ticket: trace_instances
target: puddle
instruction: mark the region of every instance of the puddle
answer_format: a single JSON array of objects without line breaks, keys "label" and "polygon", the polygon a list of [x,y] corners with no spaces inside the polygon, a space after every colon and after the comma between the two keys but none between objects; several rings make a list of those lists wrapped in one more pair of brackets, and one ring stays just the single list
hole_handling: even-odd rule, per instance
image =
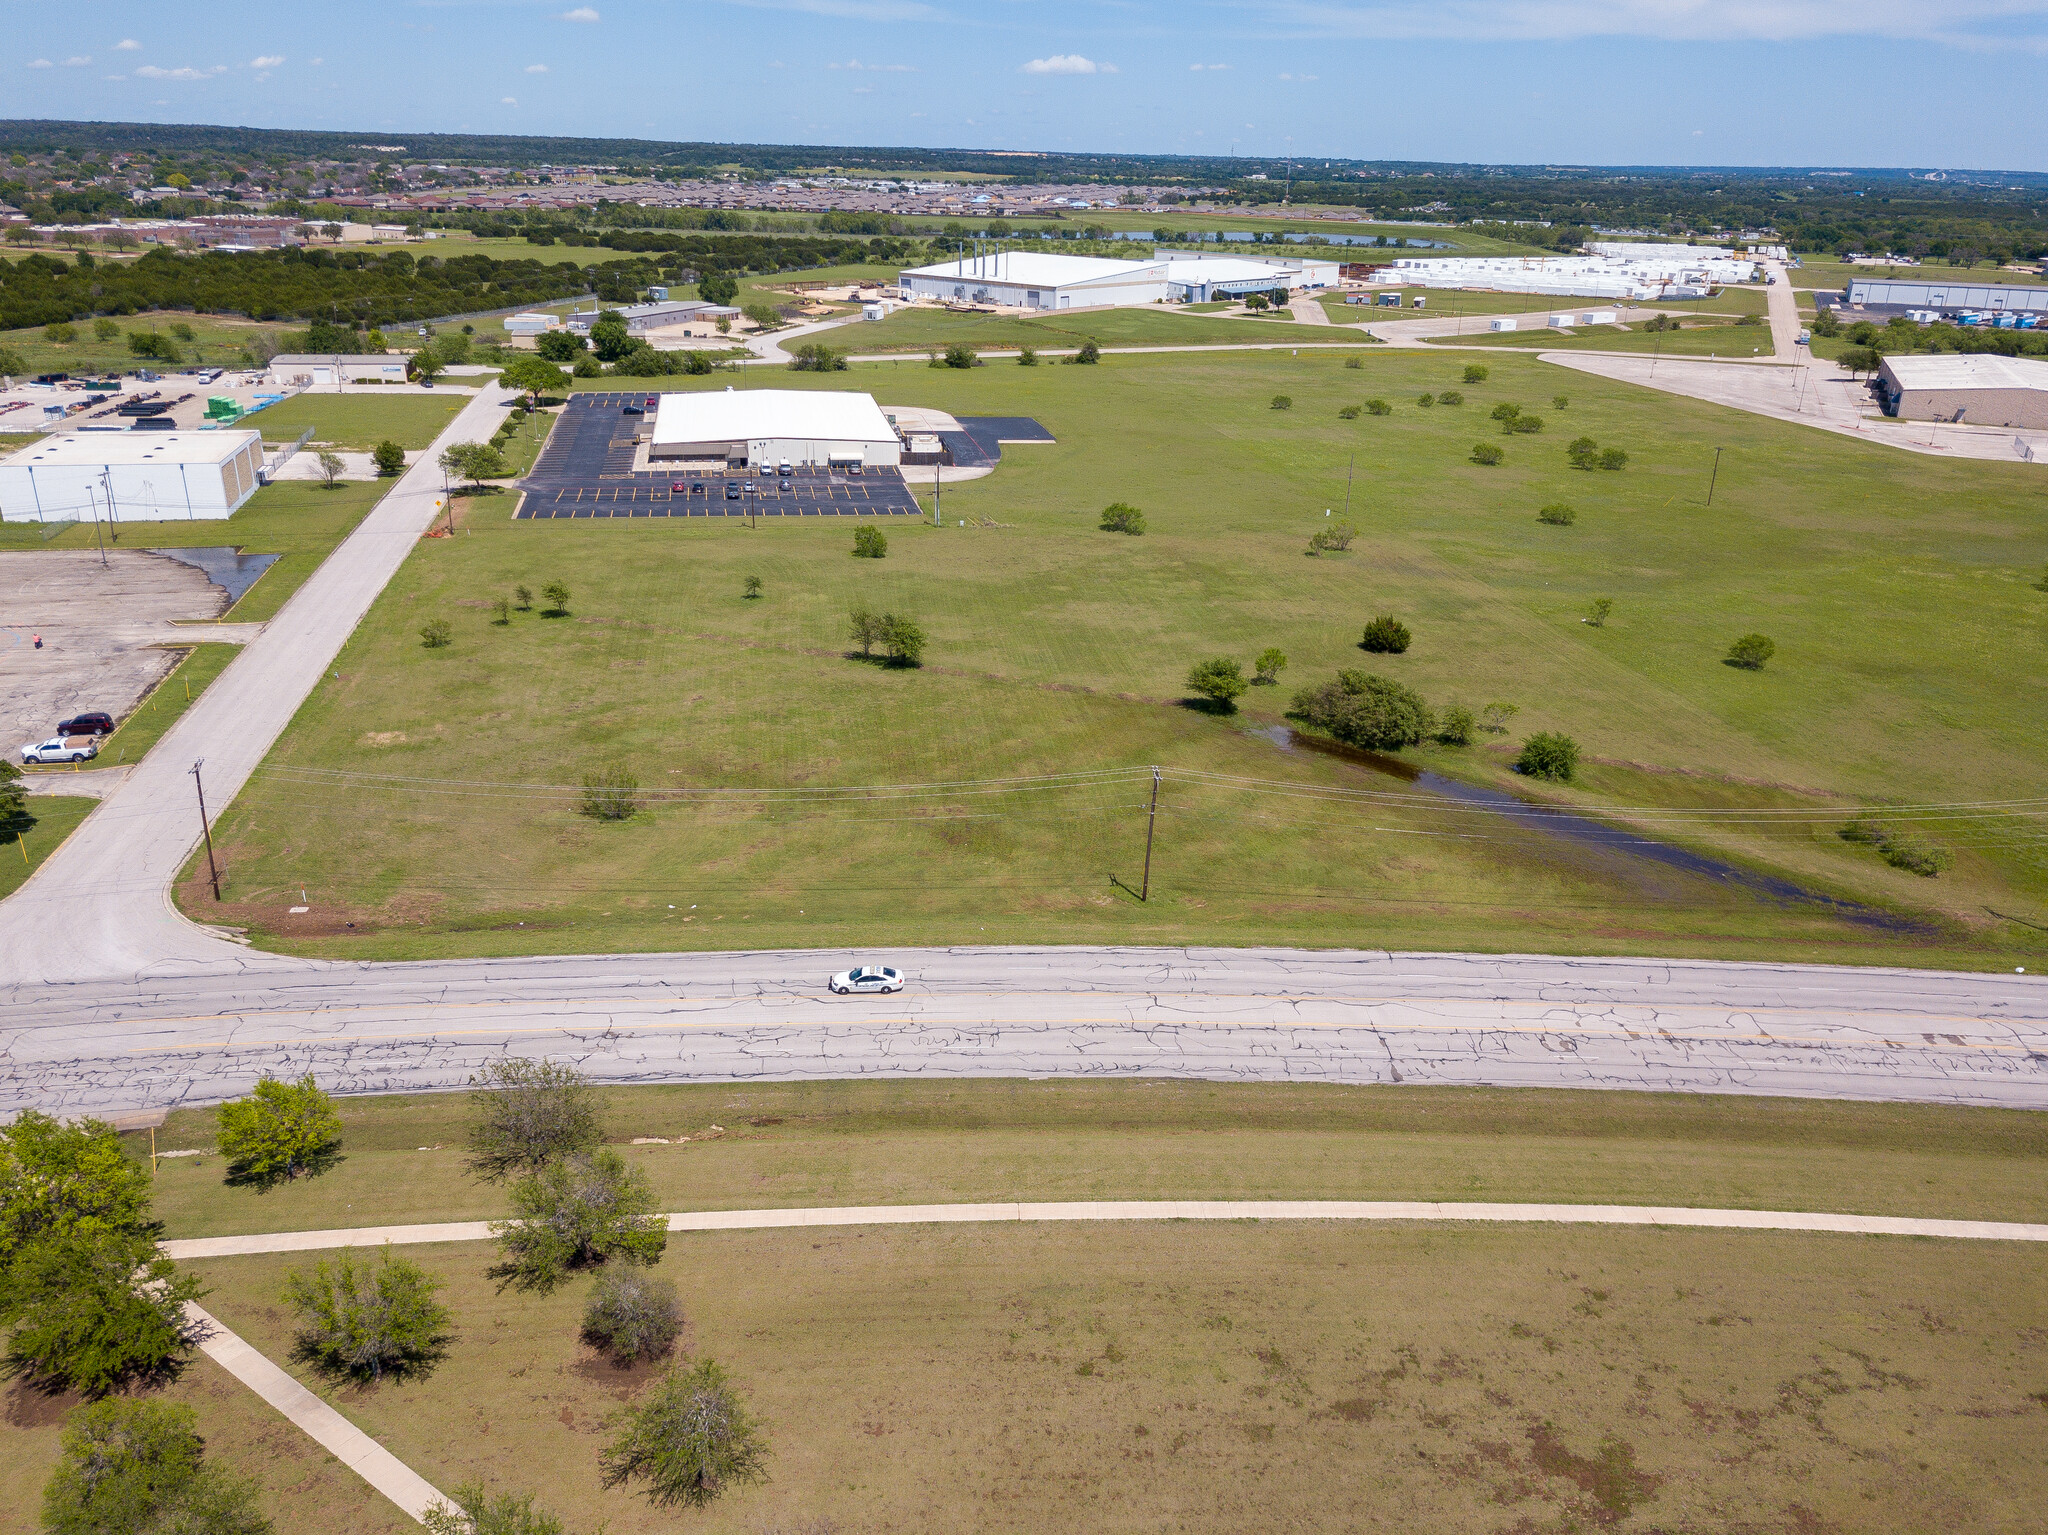
[{"label": "puddle", "polygon": [[1777,904],[1819,908],[1855,925],[1896,935],[1925,933],[1927,925],[1872,907],[1823,895],[1788,881],[1669,844],[1647,839],[1640,833],[1567,810],[1533,803],[1507,793],[1462,782],[1400,760],[1297,732],[1283,725],[1248,732],[1288,752],[1305,751],[1341,760],[1400,781],[1413,788],[1474,809],[1497,815],[1562,847],[1586,854],[1603,853],[1642,866],[1649,865],[1707,879]]},{"label": "puddle", "polygon": [[268,568],[281,557],[277,554],[247,554],[230,547],[199,547],[195,548],[161,548],[144,551],[172,559],[203,571],[213,584],[227,590],[230,607],[239,600]]}]

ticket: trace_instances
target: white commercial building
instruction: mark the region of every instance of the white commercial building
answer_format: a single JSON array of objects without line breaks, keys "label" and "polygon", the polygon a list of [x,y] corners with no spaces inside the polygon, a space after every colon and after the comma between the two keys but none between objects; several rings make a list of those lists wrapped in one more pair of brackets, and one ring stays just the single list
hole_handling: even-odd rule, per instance
[{"label": "white commercial building", "polygon": [[401,355],[386,353],[363,354],[281,354],[273,357],[267,367],[271,382],[279,387],[332,387],[339,383],[380,383],[403,384],[407,379],[407,358]]},{"label": "white commercial building", "polygon": [[954,260],[901,272],[899,289],[905,298],[1041,309],[1064,309],[1153,303],[1167,297],[1167,262],[1163,260],[1129,261],[1036,252],[1007,251],[978,255],[964,255]]},{"label": "white commercial building", "polygon": [[2048,361],[1991,354],[1892,355],[1883,359],[1878,380],[1887,413],[1901,418],[2022,429],[2048,429]]},{"label": "white commercial building", "polygon": [[1639,247],[1662,254],[1634,256],[1482,257],[1398,258],[1372,275],[1372,282],[1440,289],[1474,289],[1559,297],[1579,296],[1654,301],[1705,297],[1713,287],[1754,282],[1760,273],[1755,261],[1682,246]]},{"label": "white commercial building", "polygon": [[251,430],[179,431],[80,431],[50,437],[0,460],[0,520],[12,522],[200,520],[229,518],[255,493],[264,456],[260,434]]},{"label": "white commercial building", "polygon": [[1206,302],[1273,290],[1310,291],[1338,286],[1341,281],[1341,263],[1316,257],[1270,257],[1173,251],[1160,253],[1168,258],[1168,297],[1185,302]]},{"label": "white commercial building", "polygon": [[650,463],[729,468],[778,464],[894,466],[901,462],[901,440],[870,394],[834,391],[728,390],[715,392],[662,394],[648,454]]}]

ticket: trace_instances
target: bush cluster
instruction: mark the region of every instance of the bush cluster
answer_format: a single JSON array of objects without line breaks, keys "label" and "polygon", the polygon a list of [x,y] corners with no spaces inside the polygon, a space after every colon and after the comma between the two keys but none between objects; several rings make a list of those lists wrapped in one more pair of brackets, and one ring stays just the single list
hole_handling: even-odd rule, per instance
[{"label": "bush cluster", "polygon": [[1566,450],[1567,461],[1573,468],[1586,471],[1598,469],[1617,471],[1627,466],[1628,454],[1619,448],[1600,449],[1593,438],[1583,435],[1571,441]]},{"label": "bush cluster", "polygon": [[1875,848],[1889,865],[1923,877],[1933,878],[1953,867],[1953,852],[1943,845],[1925,841],[1899,829],[1868,818],[1860,818],[1847,823],[1839,833],[1843,840]]}]

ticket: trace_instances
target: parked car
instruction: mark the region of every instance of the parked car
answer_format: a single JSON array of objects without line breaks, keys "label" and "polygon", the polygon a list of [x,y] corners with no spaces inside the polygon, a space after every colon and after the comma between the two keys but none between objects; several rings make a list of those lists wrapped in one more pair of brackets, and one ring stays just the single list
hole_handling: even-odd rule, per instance
[{"label": "parked car", "polygon": [[640,415],[644,414],[642,406],[633,402],[628,402],[622,408],[622,415]]},{"label": "parked car", "polygon": [[793,473],[793,467],[790,461],[783,460],[779,462],[778,471],[780,477],[790,477]]},{"label": "parked car", "polygon": [[833,976],[829,984],[833,993],[872,992],[892,993],[901,990],[904,982],[901,972],[892,967],[870,965],[856,968]]},{"label": "parked car", "polygon": [[650,411],[654,411],[658,410],[659,400],[658,396],[652,395],[645,397],[644,406],[645,410]]},{"label": "parked car", "polygon": [[62,722],[56,727],[58,736],[66,737],[88,735],[98,736],[112,733],[116,724],[109,713],[98,711],[89,711]]},{"label": "parked car", "polygon": [[22,760],[25,764],[46,763],[77,762],[96,757],[98,750],[97,740],[85,738],[70,740],[60,735],[40,743],[25,744],[22,748]]},{"label": "parked car", "polygon": [[728,501],[741,499],[741,492],[739,484],[733,481],[725,482],[724,497]]}]

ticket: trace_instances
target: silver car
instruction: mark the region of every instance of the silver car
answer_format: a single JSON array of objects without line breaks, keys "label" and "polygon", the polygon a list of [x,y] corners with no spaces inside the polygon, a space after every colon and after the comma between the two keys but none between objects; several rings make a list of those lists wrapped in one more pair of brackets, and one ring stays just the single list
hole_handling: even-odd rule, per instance
[{"label": "silver car", "polygon": [[98,753],[98,742],[89,738],[78,738],[76,744],[69,744],[66,737],[58,736],[40,743],[25,744],[22,748],[22,761],[26,764],[77,762],[96,757]]},{"label": "silver car", "polygon": [[834,993],[873,992],[890,993],[902,990],[904,982],[901,972],[892,967],[870,965],[856,968],[834,975],[830,981],[830,988]]}]

